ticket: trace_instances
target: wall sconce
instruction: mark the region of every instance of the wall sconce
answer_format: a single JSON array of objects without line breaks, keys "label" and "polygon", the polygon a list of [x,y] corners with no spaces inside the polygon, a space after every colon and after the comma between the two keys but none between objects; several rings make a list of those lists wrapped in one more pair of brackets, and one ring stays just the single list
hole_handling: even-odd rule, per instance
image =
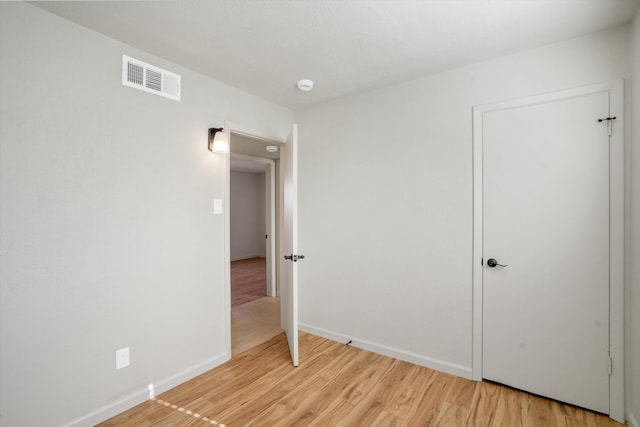
[{"label": "wall sconce", "polygon": [[217,153],[229,153],[229,145],[226,134],[223,130],[223,128],[209,128],[208,145],[208,150]]}]

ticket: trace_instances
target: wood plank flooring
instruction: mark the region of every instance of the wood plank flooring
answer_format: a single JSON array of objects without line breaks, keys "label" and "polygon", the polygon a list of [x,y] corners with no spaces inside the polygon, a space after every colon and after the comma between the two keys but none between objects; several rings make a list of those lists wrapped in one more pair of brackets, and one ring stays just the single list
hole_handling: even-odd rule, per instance
[{"label": "wood plank flooring", "polygon": [[266,262],[265,258],[252,258],[250,259],[235,261],[231,262],[231,303],[232,307],[244,304],[266,296]]},{"label": "wood plank flooring", "polygon": [[280,298],[266,296],[266,258],[252,258],[245,260],[231,262],[231,291],[232,311],[231,316],[232,356],[237,354],[263,342],[282,332],[280,325]]},{"label": "wood plank flooring", "polygon": [[300,367],[292,367],[285,336],[281,334],[234,357],[230,361],[101,424],[102,427],[115,426],[155,427],[176,426],[332,426],[502,426],[508,427],[571,426],[595,427],[622,426],[605,416],[488,382],[475,382],[355,348],[308,334],[300,333]]},{"label": "wood plank flooring", "polygon": [[232,307],[231,319],[232,355],[235,355],[255,346],[283,332],[280,326],[280,297],[263,297],[261,298],[238,306]]}]

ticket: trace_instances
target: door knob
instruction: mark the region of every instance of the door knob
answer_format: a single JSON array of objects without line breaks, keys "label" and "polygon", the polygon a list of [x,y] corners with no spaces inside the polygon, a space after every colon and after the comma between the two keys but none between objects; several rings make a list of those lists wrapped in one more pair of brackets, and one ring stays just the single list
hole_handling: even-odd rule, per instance
[{"label": "door knob", "polygon": [[496,259],[492,258],[491,258],[487,260],[487,265],[492,268],[497,266],[504,267],[508,267],[508,265],[503,265],[498,263]]}]

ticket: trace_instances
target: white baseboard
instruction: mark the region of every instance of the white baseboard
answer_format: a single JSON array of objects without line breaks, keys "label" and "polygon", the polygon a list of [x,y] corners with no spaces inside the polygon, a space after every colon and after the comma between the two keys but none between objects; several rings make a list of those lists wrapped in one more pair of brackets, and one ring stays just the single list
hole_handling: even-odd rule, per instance
[{"label": "white baseboard", "polygon": [[[75,420],[70,423],[65,425],[65,427],[83,427],[95,425],[150,399],[149,384],[145,384],[140,391],[131,394],[123,398]],[[224,354],[215,357],[185,370],[175,375],[160,381],[153,382],[154,391],[155,395],[162,393],[199,375],[222,364],[230,359],[225,352]]]},{"label": "white baseboard", "polygon": [[629,427],[640,427],[640,423],[638,422],[638,418],[632,413],[628,410],[626,412],[626,419],[628,423]]},{"label": "white baseboard", "polygon": [[338,342],[346,343],[350,340],[352,341],[351,346],[398,359],[415,364],[468,379],[472,379],[472,368],[468,366],[459,365],[437,359],[371,342],[324,329],[311,326],[311,325],[300,323],[299,326],[300,330]]}]

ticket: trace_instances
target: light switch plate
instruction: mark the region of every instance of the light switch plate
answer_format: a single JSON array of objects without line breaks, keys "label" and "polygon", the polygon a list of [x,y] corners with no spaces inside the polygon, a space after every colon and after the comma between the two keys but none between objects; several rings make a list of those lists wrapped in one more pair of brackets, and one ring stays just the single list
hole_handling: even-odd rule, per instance
[{"label": "light switch plate", "polygon": [[130,362],[130,351],[129,347],[125,347],[116,351],[116,370],[129,366]]},{"label": "light switch plate", "polygon": [[222,214],[223,212],[223,208],[222,199],[214,199],[214,208],[213,213],[216,214]]}]

